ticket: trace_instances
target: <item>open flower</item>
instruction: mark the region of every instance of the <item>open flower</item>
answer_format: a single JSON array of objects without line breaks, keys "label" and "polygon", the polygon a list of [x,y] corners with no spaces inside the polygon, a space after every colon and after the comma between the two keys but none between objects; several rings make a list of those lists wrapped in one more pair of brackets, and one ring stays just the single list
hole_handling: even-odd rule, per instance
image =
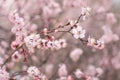
[{"label": "open flower", "polygon": [[32,34],[24,38],[24,41],[29,51],[29,52],[34,53],[34,48],[39,46],[40,44],[41,39],[39,34]]},{"label": "open flower", "polygon": [[65,64],[60,64],[59,66],[58,73],[59,77],[64,77],[68,75],[68,73],[67,68]]},{"label": "open flower", "polygon": [[89,46],[92,46],[98,49],[103,49],[104,47],[104,42],[101,40],[95,40],[94,38],[90,38],[89,36],[88,41],[87,45]]},{"label": "open flower", "polygon": [[83,17],[83,20],[85,20],[88,15],[89,17],[89,11],[90,13],[91,9],[90,7],[82,7],[81,13]]},{"label": "open flower", "polygon": [[72,35],[73,33],[74,38],[78,39],[79,38],[84,38],[85,36],[86,31],[82,28],[80,24],[79,23],[74,26],[76,27],[73,27],[72,31]]},{"label": "open flower", "polygon": [[27,72],[29,75],[30,76],[36,76],[40,75],[40,72],[38,68],[34,66],[32,66],[28,68]]},{"label": "open flower", "polygon": [[27,47],[36,47],[39,43],[41,39],[40,40],[40,35],[38,34],[32,34],[28,36],[24,39],[25,42]]}]

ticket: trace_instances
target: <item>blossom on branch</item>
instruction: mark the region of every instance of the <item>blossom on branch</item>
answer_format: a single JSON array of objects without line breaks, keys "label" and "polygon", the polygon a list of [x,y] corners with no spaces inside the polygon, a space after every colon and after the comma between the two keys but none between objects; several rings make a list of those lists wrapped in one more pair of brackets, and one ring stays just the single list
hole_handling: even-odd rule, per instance
[{"label": "blossom on branch", "polygon": [[104,47],[104,42],[101,40],[95,40],[94,38],[90,38],[89,36],[87,44],[89,46],[91,46],[98,49],[103,49]]},{"label": "blossom on branch", "polygon": [[3,68],[0,67],[0,80],[9,80],[9,76],[10,77],[8,72]]},{"label": "blossom on branch", "polygon": [[90,7],[82,7],[81,13],[83,17],[83,20],[85,20],[88,15],[89,17],[89,11],[90,13],[91,9]]},{"label": "blossom on branch", "polygon": [[85,37],[85,35],[86,31],[83,29],[79,23],[75,24],[77,25],[74,25],[72,30],[71,31],[74,37],[74,38],[78,39],[79,37],[81,39]]},{"label": "blossom on branch", "polygon": [[34,48],[40,45],[40,43],[41,39],[39,34],[32,33],[34,34],[31,34],[28,36],[24,38],[25,43],[29,50],[32,50],[34,52],[33,48]]}]

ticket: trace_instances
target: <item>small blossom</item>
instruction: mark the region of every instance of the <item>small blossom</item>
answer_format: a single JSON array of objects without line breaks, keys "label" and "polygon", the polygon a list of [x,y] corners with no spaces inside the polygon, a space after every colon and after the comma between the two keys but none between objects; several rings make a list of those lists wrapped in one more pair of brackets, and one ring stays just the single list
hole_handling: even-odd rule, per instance
[{"label": "small blossom", "polygon": [[70,58],[75,62],[78,61],[80,57],[83,53],[83,50],[79,48],[74,49],[70,54]]},{"label": "small blossom", "polygon": [[102,28],[104,32],[104,34],[101,38],[101,40],[103,40],[105,44],[108,43],[112,42],[113,41],[118,41],[119,40],[119,36],[117,34],[113,33],[110,26],[105,25],[105,26],[102,27]]},{"label": "small blossom", "polygon": [[90,13],[91,9],[90,7],[82,7],[81,13],[83,17],[83,20],[85,20],[88,15],[89,17],[89,11]]},{"label": "small blossom", "polygon": [[19,45],[16,41],[13,41],[11,44],[11,48],[15,50]]},{"label": "small blossom", "polygon": [[29,76],[34,76],[32,77],[40,75],[40,72],[38,68],[34,66],[32,66],[28,68],[27,72]]},{"label": "small blossom", "polygon": [[8,43],[5,41],[1,41],[1,45],[5,48],[9,47],[8,46]]},{"label": "small blossom", "polygon": [[5,80],[9,80],[9,74],[4,68],[0,68],[0,79]]},{"label": "small blossom", "polygon": [[100,49],[103,49],[104,47],[104,42],[101,40],[97,40],[97,42],[94,38],[90,38],[89,36],[87,45],[90,46]]},{"label": "small blossom", "polygon": [[58,71],[59,78],[60,77],[67,76],[68,74],[67,68],[65,64],[60,64]]},{"label": "small blossom", "polygon": [[100,40],[97,40],[95,47],[95,48],[102,49],[104,48],[104,42]]},{"label": "small blossom", "polygon": [[[44,17],[50,18],[48,17],[54,17],[62,11],[59,4],[53,0],[49,0],[51,1],[47,1],[49,2],[48,5],[44,6],[43,9],[43,13]],[[54,12],[54,13],[53,14],[53,12]]]},{"label": "small blossom", "polygon": [[70,25],[73,26],[75,25],[76,21],[70,20]]},{"label": "small blossom", "polygon": [[[27,28],[26,30],[25,24],[26,24],[23,18],[19,16],[19,15],[16,11],[10,14],[9,15],[9,19],[13,24],[14,22],[14,26],[11,30],[11,32],[15,34],[16,40],[15,40],[17,44],[21,45],[22,43],[23,45],[24,37],[28,35]],[[13,46],[12,48],[14,49]],[[12,44],[11,43],[11,45],[12,45]]]},{"label": "small blossom", "polygon": [[77,69],[74,74],[75,74],[75,75],[78,79],[82,78],[82,77],[84,73],[79,69]]},{"label": "small blossom", "polygon": [[90,46],[94,46],[94,45],[96,42],[94,38],[90,38],[89,36],[87,45]]},{"label": "small blossom", "polygon": [[32,34],[26,37],[25,38],[24,40],[26,45],[29,49],[30,50],[34,51],[34,47],[38,47],[36,46],[40,45],[40,43],[41,39],[39,34]]},{"label": "small blossom", "polygon": [[106,19],[107,17],[107,21],[110,23],[112,23],[112,24],[117,22],[115,15],[112,13],[108,13]]},{"label": "small blossom", "polygon": [[45,28],[44,27],[43,32],[46,36],[48,32],[48,30],[49,29]]},{"label": "small blossom", "polygon": [[57,40],[51,39],[47,40],[49,39],[42,39],[41,42],[41,47],[44,49],[53,49],[51,50],[56,49],[58,49],[56,50],[63,48],[65,48],[67,44],[65,39],[61,39]]},{"label": "small blossom", "polygon": [[64,48],[68,45],[67,44],[65,39],[59,39],[60,45],[61,43],[62,48]]},{"label": "small blossom", "polygon": [[82,28],[80,24],[79,23],[75,25],[72,30],[72,35],[73,33],[74,38],[78,39],[79,38],[84,38],[85,36],[86,31]]},{"label": "small blossom", "polygon": [[103,69],[99,67],[97,69],[96,67],[96,72],[98,76],[102,75],[103,73]]},{"label": "small blossom", "polygon": [[30,47],[28,46],[35,47],[39,44],[40,40],[40,35],[38,34],[32,34],[28,36],[24,39],[24,40],[27,46]]}]

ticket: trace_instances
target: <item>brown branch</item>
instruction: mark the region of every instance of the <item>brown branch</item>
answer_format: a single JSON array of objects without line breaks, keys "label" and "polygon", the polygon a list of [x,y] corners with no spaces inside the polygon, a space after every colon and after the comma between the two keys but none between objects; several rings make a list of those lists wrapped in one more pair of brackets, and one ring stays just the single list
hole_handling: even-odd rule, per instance
[{"label": "brown branch", "polygon": [[2,67],[10,60],[13,54],[23,46],[23,44],[15,50],[11,52],[9,56],[1,66]]}]

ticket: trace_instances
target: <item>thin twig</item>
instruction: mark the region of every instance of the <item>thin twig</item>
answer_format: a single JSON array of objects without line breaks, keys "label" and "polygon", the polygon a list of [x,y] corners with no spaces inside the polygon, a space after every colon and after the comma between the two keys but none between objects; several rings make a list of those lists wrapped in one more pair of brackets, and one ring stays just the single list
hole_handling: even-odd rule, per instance
[{"label": "thin twig", "polygon": [[15,50],[11,52],[11,54],[9,56],[1,66],[2,67],[10,60],[13,54],[23,46],[23,44]]}]

